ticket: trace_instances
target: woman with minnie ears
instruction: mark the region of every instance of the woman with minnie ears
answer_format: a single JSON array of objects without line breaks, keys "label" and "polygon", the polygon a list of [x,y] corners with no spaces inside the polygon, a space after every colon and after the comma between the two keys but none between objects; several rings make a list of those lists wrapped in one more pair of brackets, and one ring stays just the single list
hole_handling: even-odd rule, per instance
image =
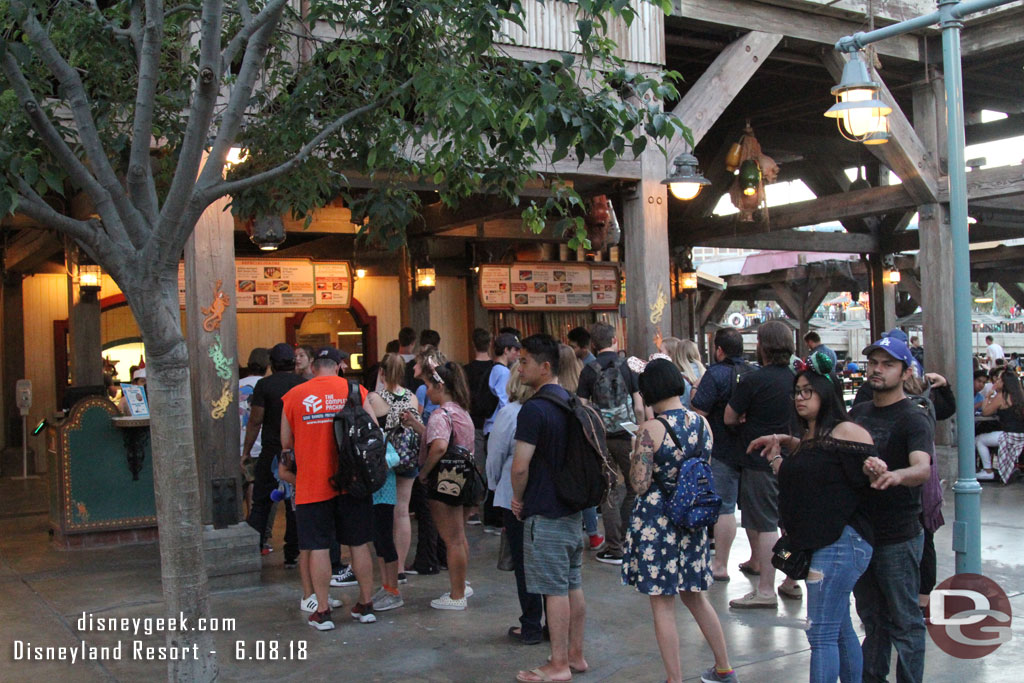
[{"label": "woman with minnie ears", "polygon": [[[854,585],[867,567],[871,558],[873,533],[865,513],[864,495],[871,483],[888,468],[878,456],[868,431],[849,420],[830,357],[816,351],[805,361],[798,361],[793,397],[798,420],[804,431],[800,438],[779,433],[758,438],[749,445],[748,453],[761,449],[778,477],[780,521],[788,537],[790,550],[813,553],[807,578],[807,636],[811,649],[810,683],[831,683],[837,680],[861,681],[863,668],[861,646],[850,617],[850,595]],[[790,455],[782,456],[783,447]]]}]

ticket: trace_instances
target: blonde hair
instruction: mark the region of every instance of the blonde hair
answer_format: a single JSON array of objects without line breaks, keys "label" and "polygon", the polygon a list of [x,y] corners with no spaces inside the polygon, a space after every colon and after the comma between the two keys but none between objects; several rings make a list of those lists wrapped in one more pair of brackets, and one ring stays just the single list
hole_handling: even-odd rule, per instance
[{"label": "blonde hair", "polygon": [[581,362],[571,347],[565,344],[559,344],[559,365],[558,382],[567,392],[574,393],[577,389],[580,375],[583,367]]},{"label": "blonde hair", "polygon": [[389,391],[399,386],[403,383],[405,374],[405,363],[399,354],[395,353],[387,353],[380,362],[380,375],[385,385]]},{"label": "blonde hair", "polygon": [[668,337],[662,340],[662,346],[666,355],[668,355],[672,363],[676,367],[691,386],[695,386],[698,380],[687,357],[685,341],[674,337]]},{"label": "blonde hair", "polygon": [[518,370],[519,366],[519,361],[517,360],[509,366],[509,378],[506,385],[506,391],[510,402],[517,402],[522,403],[529,399],[536,392],[533,388],[522,382],[520,374]]},{"label": "blonde hair", "polygon": [[[684,358],[689,362],[691,370],[696,364],[697,371],[695,379],[699,381],[706,371],[706,367],[703,363],[700,355],[700,351],[697,343],[687,338],[683,343]],[[692,385],[697,383],[691,380]]]}]

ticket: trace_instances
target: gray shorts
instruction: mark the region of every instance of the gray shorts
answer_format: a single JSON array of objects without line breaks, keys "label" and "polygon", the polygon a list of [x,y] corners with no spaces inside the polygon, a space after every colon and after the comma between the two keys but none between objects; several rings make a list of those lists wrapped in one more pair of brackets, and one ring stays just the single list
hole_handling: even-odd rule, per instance
[{"label": "gray shorts", "polygon": [[760,532],[771,532],[777,530],[779,518],[778,513],[778,485],[776,475],[772,472],[742,468],[739,497],[739,505],[741,509],[741,526],[745,529]]},{"label": "gray shorts", "polygon": [[582,587],[581,571],[583,554],[582,513],[578,512],[561,518],[549,518],[539,515],[530,516],[525,520],[523,534],[525,580],[528,592],[540,595],[567,596],[568,592]]},{"label": "gray shorts", "polygon": [[730,515],[735,513],[739,493],[741,474],[741,469],[733,465],[724,462],[712,456],[711,467],[714,487],[716,493],[721,497],[723,502],[719,514]]}]

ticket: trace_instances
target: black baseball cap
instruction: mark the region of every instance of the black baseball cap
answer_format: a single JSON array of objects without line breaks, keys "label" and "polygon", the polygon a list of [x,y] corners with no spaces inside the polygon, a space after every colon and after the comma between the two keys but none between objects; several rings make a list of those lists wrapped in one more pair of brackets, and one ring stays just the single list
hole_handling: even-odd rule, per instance
[{"label": "black baseball cap", "polygon": [[294,349],[290,344],[284,343],[277,343],[269,352],[270,362],[279,364],[283,362],[294,361],[295,357]]},{"label": "black baseball cap", "polygon": [[339,364],[343,361],[349,358],[350,354],[346,352],[333,347],[321,347],[316,353],[316,359],[327,359]]}]

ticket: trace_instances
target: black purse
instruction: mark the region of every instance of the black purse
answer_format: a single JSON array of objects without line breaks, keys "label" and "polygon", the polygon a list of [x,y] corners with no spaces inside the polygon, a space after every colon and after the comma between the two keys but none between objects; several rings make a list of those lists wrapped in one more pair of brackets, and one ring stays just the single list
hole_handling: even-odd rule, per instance
[{"label": "black purse", "polygon": [[805,579],[809,573],[813,552],[808,550],[794,550],[789,547],[790,541],[788,535],[782,535],[773,547],[773,554],[771,560],[771,564],[790,578],[796,580]]},{"label": "black purse", "polygon": [[[480,503],[485,486],[481,475],[469,450],[455,444],[454,423],[447,449],[428,476],[428,497],[453,506],[471,506]],[[445,411],[451,421],[450,415]]]}]

